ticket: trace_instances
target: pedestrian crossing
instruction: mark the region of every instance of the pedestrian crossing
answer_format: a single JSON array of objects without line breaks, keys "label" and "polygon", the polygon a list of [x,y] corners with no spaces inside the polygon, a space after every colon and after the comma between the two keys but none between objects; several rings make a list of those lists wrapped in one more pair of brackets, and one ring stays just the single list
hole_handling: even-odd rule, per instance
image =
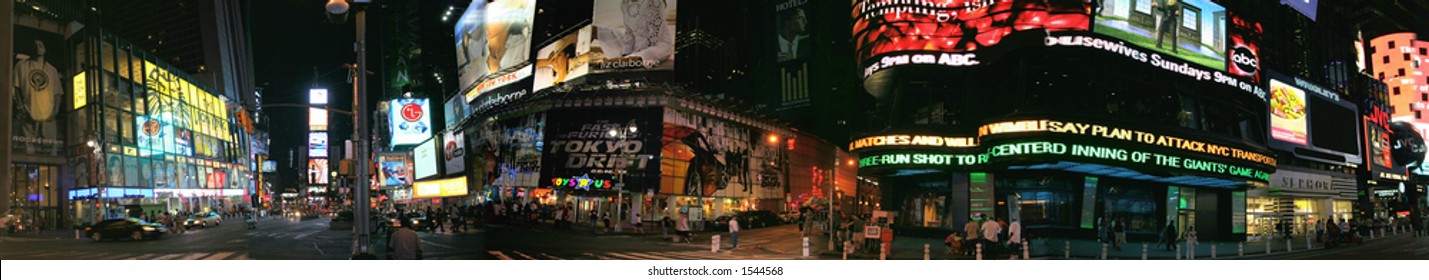
[{"label": "pedestrian crossing", "polygon": [[230,251],[184,253],[126,253],[104,252],[62,251],[52,251],[26,255],[6,256],[0,258],[7,259],[50,260],[246,260],[250,259],[246,252]]},{"label": "pedestrian crossing", "polygon": [[295,232],[272,232],[252,231],[245,233],[246,236],[279,239],[303,239],[320,233],[324,230],[313,230],[315,231]]},{"label": "pedestrian crossing", "polygon": [[498,260],[752,260],[788,260],[799,259],[795,256],[781,255],[734,253],[723,252],[717,253],[706,251],[677,251],[655,252],[636,252],[630,251],[620,252],[555,253],[518,250],[491,250],[486,253]]}]

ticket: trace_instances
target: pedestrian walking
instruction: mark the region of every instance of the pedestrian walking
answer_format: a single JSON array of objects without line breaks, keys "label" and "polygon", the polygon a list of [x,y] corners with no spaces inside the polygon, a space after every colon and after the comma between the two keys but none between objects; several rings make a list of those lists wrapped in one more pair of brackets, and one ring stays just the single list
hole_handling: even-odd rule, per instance
[{"label": "pedestrian walking", "polygon": [[673,220],[668,216],[666,216],[661,219],[662,232],[662,236],[669,236],[671,228],[673,227]]},{"label": "pedestrian walking", "polygon": [[[1013,218],[1011,223],[1010,223],[1007,231],[1008,233],[1008,238],[1007,242],[1009,249],[1013,252],[1019,251],[1021,247],[1027,245],[1022,243],[1022,227],[1017,218]],[[1017,254],[1013,254],[1013,258],[1015,258]]]},{"label": "pedestrian walking", "polygon": [[740,229],[738,219],[736,218],[731,218],[728,222],[729,231],[731,235],[731,249],[734,249],[738,247],[739,237],[739,233]]},{"label": "pedestrian walking", "polygon": [[1163,250],[1174,250],[1174,244],[1177,238],[1178,234],[1176,232],[1175,223],[1176,222],[1172,221],[1167,223],[1166,227],[1163,230],[1160,235],[1160,240],[1159,244],[1162,244]]},{"label": "pedestrian walking", "polygon": [[643,220],[639,213],[634,213],[631,222],[634,229],[638,234],[642,235],[646,234],[643,228]]},{"label": "pedestrian walking", "polygon": [[1126,241],[1126,227],[1124,218],[1120,218],[1115,221],[1113,228],[1115,232],[1115,241],[1114,243],[1115,247],[1118,251],[1122,250],[1122,246]]},{"label": "pedestrian walking", "polygon": [[1098,217],[1096,224],[1098,232],[1098,241],[1103,243],[1107,242],[1107,238],[1108,224],[1104,217]]},{"label": "pedestrian walking", "polygon": [[981,226],[982,231],[981,235],[983,239],[983,249],[989,255],[995,255],[1000,251],[995,248],[1000,245],[998,237],[1002,230],[1001,226],[997,223],[993,217],[989,217]]},{"label": "pedestrian walking", "polygon": [[680,241],[686,243],[690,243],[690,231],[688,214],[682,212],[675,222],[676,231]]},{"label": "pedestrian walking", "polygon": [[1198,235],[1194,227],[1195,226],[1188,226],[1184,237],[1187,247],[1186,249],[1188,257],[1194,256],[1195,252],[1195,246],[1198,245]]},{"label": "pedestrian walking", "polygon": [[602,214],[602,222],[604,226],[603,229],[608,229],[612,228],[611,225],[611,221],[610,214],[609,212],[605,212],[603,213]]},{"label": "pedestrian walking", "polygon": [[417,233],[411,229],[411,220],[407,219],[400,219],[401,227],[397,229],[388,235],[387,246],[386,251],[388,259],[401,260],[418,260],[422,259],[422,251],[420,247],[421,240]]},{"label": "pedestrian walking", "polygon": [[[981,237],[980,235],[981,231],[980,226],[978,222],[977,217],[971,217],[968,222],[965,226],[964,230],[966,237],[964,240],[964,248],[972,248],[980,241]],[[971,253],[971,249],[967,252]]]},{"label": "pedestrian walking", "polygon": [[590,211],[588,216],[589,216],[590,225],[591,227],[591,231],[594,233],[598,233],[598,225],[599,227],[598,220],[598,214],[594,211]]}]

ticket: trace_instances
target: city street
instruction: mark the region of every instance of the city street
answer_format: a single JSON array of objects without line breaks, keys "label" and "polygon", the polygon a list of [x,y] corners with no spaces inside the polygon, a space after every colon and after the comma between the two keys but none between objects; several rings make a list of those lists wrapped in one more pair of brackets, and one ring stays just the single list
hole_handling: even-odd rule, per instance
[{"label": "city street", "polygon": [[1359,245],[1342,245],[1335,248],[1256,256],[1245,259],[1305,260],[1424,260],[1429,259],[1429,238],[1423,237],[1415,237],[1409,234],[1400,234],[1383,239],[1375,240]]},{"label": "city street", "polygon": [[541,224],[537,226],[491,226],[487,232],[490,238],[489,249],[483,253],[485,258],[504,260],[734,260],[784,260],[801,258],[801,252],[791,249],[800,246],[796,227],[789,225],[741,231],[740,248],[731,249],[729,245],[730,238],[727,232],[720,232],[722,242],[720,252],[711,252],[711,232],[696,232],[693,239],[687,244],[674,242],[670,237],[663,237],[659,229],[647,230],[644,235],[631,233],[628,229],[621,233],[592,234],[589,227],[577,224],[574,230],[553,230],[549,224]]},{"label": "city street", "polygon": [[124,239],[97,242],[86,238],[77,240],[72,238],[52,239],[8,238],[0,244],[0,259],[51,260],[232,260],[251,259],[248,239],[242,222],[226,221],[219,226],[201,229],[197,228],[178,234],[170,234],[156,240],[135,241]]}]

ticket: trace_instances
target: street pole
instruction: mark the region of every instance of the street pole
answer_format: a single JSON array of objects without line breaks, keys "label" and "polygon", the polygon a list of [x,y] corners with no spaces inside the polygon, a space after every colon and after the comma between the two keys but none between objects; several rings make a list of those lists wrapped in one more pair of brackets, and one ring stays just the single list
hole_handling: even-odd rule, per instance
[{"label": "street pole", "polygon": [[834,194],[837,187],[837,175],[840,164],[839,155],[839,150],[836,146],[834,149],[834,161],[832,173],[832,182],[829,193],[828,200],[828,208],[827,212],[829,213],[828,224],[827,228],[829,232],[828,243],[828,250],[832,251],[835,250],[834,235],[831,233],[834,228]]},{"label": "street pole", "polygon": [[371,185],[367,174],[369,169],[368,146],[369,138],[362,135],[367,131],[367,124],[369,113],[366,90],[367,90],[365,31],[366,16],[364,8],[357,8],[356,13],[356,39],[357,61],[355,72],[354,98],[355,102],[355,126],[353,140],[357,146],[355,150],[356,164],[356,179],[357,183],[353,189],[354,216],[355,245],[352,259],[377,259],[369,250],[370,240],[369,231],[369,189]]}]

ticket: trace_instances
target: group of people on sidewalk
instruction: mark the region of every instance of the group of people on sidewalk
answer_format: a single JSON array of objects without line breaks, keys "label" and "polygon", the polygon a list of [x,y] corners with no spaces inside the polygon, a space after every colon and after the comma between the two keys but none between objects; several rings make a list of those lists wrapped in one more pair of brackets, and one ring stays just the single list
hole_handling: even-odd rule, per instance
[{"label": "group of people on sidewalk", "polygon": [[[972,256],[978,254],[989,256],[995,256],[1005,253],[1010,253],[1014,259],[1018,251],[1022,250],[1024,243],[1021,223],[1015,217],[1010,224],[1004,219],[997,219],[991,216],[981,217],[975,216],[970,218],[962,233],[956,232],[951,233],[945,240],[946,254]],[[981,244],[981,251],[975,250]]]}]

